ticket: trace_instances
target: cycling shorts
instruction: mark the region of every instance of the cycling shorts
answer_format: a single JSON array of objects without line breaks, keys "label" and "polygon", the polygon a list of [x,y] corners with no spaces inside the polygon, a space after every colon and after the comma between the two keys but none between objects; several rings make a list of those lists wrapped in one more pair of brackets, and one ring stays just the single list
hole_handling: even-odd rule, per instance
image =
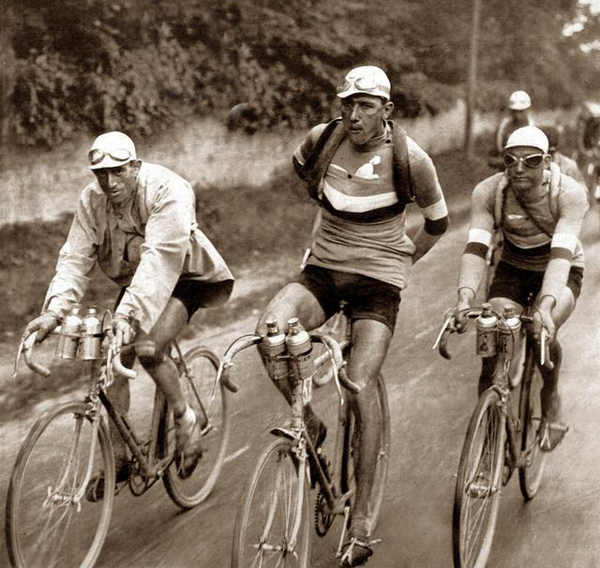
[{"label": "cycling shorts", "polygon": [[[228,300],[233,290],[234,280],[229,279],[219,282],[204,282],[187,279],[183,279],[178,281],[173,291],[172,296],[180,300],[186,308],[188,316],[188,321],[198,309],[203,308],[215,307],[223,304]],[[126,287],[123,287],[115,303],[115,310],[125,293]]]},{"label": "cycling shorts", "polygon": [[[517,268],[501,260],[497,266],[491,286],[489,291],[488,298],[495,298],[500,297],[509,299],[519,304],[524,307],[531,305],[535,300],[541,289],[544,276],[544,271],[534,271]],[[568,276],[567,285],[571,290],[576,301],[580,295],[583,277],[583,268],[572,266]]]},{"label": "cycling shorts", "polygon": [[310,291],[318,301],[328,318],[337,312],[342,301],[346,302],[346,313],[351,321],[362,319],[369,319],[382,322],[393,332],[395,327],[400,301],[400,289],[396,286],[363,275],[349,273],[308,265],[300,275],[296,281]]}]

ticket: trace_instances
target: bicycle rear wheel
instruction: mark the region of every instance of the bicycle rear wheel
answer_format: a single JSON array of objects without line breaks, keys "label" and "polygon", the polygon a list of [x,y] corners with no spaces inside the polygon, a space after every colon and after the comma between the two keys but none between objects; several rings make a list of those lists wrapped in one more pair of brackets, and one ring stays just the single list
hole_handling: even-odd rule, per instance
[{"label": "bicycle rear wheel", "polygon": [[93,459],[90,454],[94,437],[93,424],[88,415],[89,406],[82,402],[68,402],[55,407],[41,416],[31,429],[17,457],[9,485],[6,509],[6,540],[10,561],[14,567],[91,567],[96,562],[108,531],[115,492],[106,491],[103,500],[93,504],[86,500],[84,483],[89,464],[91,476],[104,470],[106,488],[115,486],[115,473],[112,447],[104,421],[99,420]]},{"label": "bicycle rear wheel", "polygon": [[[208,422],[204,427],[202,441],[202,457],[190,478],[182,479],[178,476],[177,468],[174,463],[168,469],[163,479],[167,493],[174,502],[183,508],[191,508],[198,505],[210,495],[219,476],[225,456],[229,435],[228,392],[223,385],[214,386],[219,363],[218,357],[205,347],[195,347],[185,354],[183,358],[190,373],[181,372],[180,383],[184,397],[189,405],[196,411],[199,418],[206,416]],[[169,412],[161,449],[162,454],[167,456],[168,448],[175,448],[175,431],[171,412]],[[214,390],[215,397],[211,398]]]},{"label": "bicycle rear wheel", "polygon": [[543,475],[546,457],[546,453],[541,450],[540,446],[541,406],[540,391],[543,385],[543,380],[536,363],[534,350],[529,348],[527,357],[524,377],[519,402],[519,415],[523,427],[521,445],[521,451],[526,460],[525,466],[519,469],[519,480],[521,492],[526,501],[533,499],[539,490]]},{"label": "bicycle rear wheel", "polygon": [[453,514],[453,546],[454,566],[462,568],[477,568],[485,566],[492,544],[498,511],[506,438],[506,420],[499,406],[500,398],[496,390],[490,388],[481,395],[471,418],[460,458],[455,495]]},{"label": "bicycle rear wheel", "polygon": [[292,567],[306,568],[309,562],[310,540],[310,509],[308,483],[306,472],[301,486],[297,459],[294,454],[294,444],[286,438],[278,438],[270,443],[263,451],[259,458],[254,472],[245,489],[234,527],[231,568],[270,567]]}]

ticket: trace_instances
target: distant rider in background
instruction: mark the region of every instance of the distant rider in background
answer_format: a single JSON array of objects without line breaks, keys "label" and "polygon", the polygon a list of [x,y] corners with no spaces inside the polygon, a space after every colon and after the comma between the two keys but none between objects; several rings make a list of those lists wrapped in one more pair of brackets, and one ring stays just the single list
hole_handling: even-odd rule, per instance
[{"label": "distant rider in background", "polygon": [[529,125],[534,125],[534,121],[531,115],[531,108],[532,104],[531,99],[528,93],[522,90],[519,90],[512,93],[508,100],[509,115],[502,117],[495,130],[493,147],[489,155],[488,165],[492,168],[498,171],[503,171],[504,167],[502,158],[506,142],[511,133],[518,128]]}]

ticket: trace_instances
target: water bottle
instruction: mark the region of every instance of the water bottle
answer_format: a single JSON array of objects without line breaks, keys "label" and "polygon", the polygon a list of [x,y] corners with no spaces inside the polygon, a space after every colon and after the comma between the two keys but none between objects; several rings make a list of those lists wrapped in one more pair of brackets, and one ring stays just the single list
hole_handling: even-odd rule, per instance
[{"label": "water bottle", "polygon": [[268,373],[272,380],[280,380],[285,379],[288,375],[288,359],[285,357],[286,353],[286,335],[279,328],[275,316],[270,315],[266,321],[267,329],[267,333],[262,342],[262,350],[266,357],[266,364]]},{"label": "water bottle", "polygon": [[82,319],[80,315],[80,306],[76,303],[71,309],[68,315],[64,318],[61,330],[61,336],[58,343],[57,350],[57,354],[60,358],[67,359],[76,359],[79,342],[79,335],[82,324]]},{"label": "water bottle", "polygon": [[92,305],[89,309],[82,322],[82,335],[80,353],[80,359],[86,361],[100,359],[101,357],[102,325],[96,307]]},{"label": "water bottle", "polygon": [[499,338],[499,350],[502,352],[512,356],[515,343],[519,340],[519,332],[521,328],[521,320],[517,315],[513,305],[507,304],[504,308],[504,318],[498,322]]},{"label": "water bottle", "polygon": [[477,317],[476,322],[477,337],[476,346],[476,354],[483,357],[489,357],[495,355],[497,351],[496,337],[496,333],[498,325],[498,320],[492,310],[492,306],[488,303],[484,303],[482,313]]},{"label": "water bottle", "polygon": [[288,353],[292,356],[292,361],[299,379],[303,382],[302,398],[304,405],[308,403],[312,397],[312,381],[315,371],[315,365],[312,352],[312,343],[309,334],[301,325],[297,317],[288,319],[288,326],[289,330],[285,341]]}]

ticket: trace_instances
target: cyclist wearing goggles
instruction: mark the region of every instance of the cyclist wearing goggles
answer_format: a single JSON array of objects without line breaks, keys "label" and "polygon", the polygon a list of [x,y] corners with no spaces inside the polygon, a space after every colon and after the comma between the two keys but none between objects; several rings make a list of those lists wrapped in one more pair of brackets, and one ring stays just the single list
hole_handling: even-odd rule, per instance
[{"label": "cyclist wearing goggles", "polygon": [[[460,331],[465,325],[463,310],[471,306],[486,268],[485,260],[495,226],[502,232],[505,244],[489,292],[489,300],[499,312],[508,304],[514,304],[520,313],[531,301],[535,303],[534,329],[538,336],[543,325],[549,335],[549,350],[554,369],[542,368],[544,383],[541,395],[542,402],[543,434],[540,447],[546,451],[552,451],[564,436],[565,428],[560,422],[560,397],[557,389],[562,356],[562,350],[557,338],[557,332],[574,310],[581,288],[584,264],[583,252],[579,236],[587,205],[586,191],[583,186],[561,172],[548,155],[549,144],[546,135],[537,127],[527,126],[512,133],[505,146],[504,155],[505,172],[496,174],[482,181],[473,191],[471,203],[471,218],[467,244],[461,262],[458,287],[458,300],[454,314],[454,323]],[[484,357],[479,386],[480,393],[490,385],[494,361]]]},{"label": "cyclist wearing goggles", "polygon": [[[359,476],[349,540],[345,543],[341,566],[362,565],[372,553],[369,544],[372,530],[368,504],[377,462],[377,434],[376,381],[386,356],[396,321],[401,289],[406,286],[411,266],[429,250],[446,230],[448,222],[446,205],[433,163],[427,154],[410,138],[399,138],[400,126],[387,120],[394,107],[390,99],[390,81],[379,67],[364,66],[352,70],[338,88],[337,96],[341,101],[341,119],[314,127],[294,153],[293,162],[297,173],[307,183],[309,194],[316,199],[322,213],[305,267],[297,280],[285,286],[266,308],[257,325],[257,333],[265,334],[267,316],[274,313],[282,330],[290,317],[297,316],[305,328],[314,329],[322,324],[339,309],[340,301],[346,301],[353,329],[352,350],[348,372],[350,379],[361,385],[363,391],[355,398],[361,424]],[[406,229],[405,205],[396,180],[410,177],[416,201],[426,221],[409,236]],[[326,433],[325,426],[307,406],[307,426],[317,445],[322,443]],[[399,172],[398,145],[406,149],[410,170],[405,163]],[[288,399],[290,394],[284,381],[273,381]],[[311,182],[317,188],[313,195],[310,189]]]},{"label": "cyclist wearing goggles", "polygon": [[[42,313],[25,328],[23,339],[37,332],[36,343],[41,342],[69,311],[70,307],[81,302],[87,290],[90,274],[96,263],[109,278],[122,287],[116,306],[112,324],[116,347],[134,342],[139,360],[168,399],[174,411],[177,430],[177,458],[181,477],[189,477],[201,456],[200,425],[194,410],[186,404],[180,389],[177,370],[165,353],[169,341],[177,336],[197,309],[224,303],[232,292],[233,278],[221,256],[196,224],[194,192],[188,182],[167,168],[138,160],[133,140],[121,132],[108,132],[95,139],[88,156],[90,168],[97,179],[82,191],[67,240],[61,250],[54,277],[48,289]],[[111,433],[118,482],[126,481],[129,476],[126,448],[111,422]],[[114,399],[125,413],[129,406],[129,388],[127,379],[120,378],[112,386]],[[96,496],[103,495],[103,471],[91,481],[96,485]],[[135,352],[130,360],[122,362],[131,367]]]},{"label": "cyclist wearing goggles", "polygon": [[508,116],[503,116],[496,128],[494,135],[494,144],[492,150],[490,151],[488,165],[498,171],[502,171],[504,168],[502,160],[505,145],[511,133],[517,129],[529,125],[533,125],[534,121],[531,115],[531,99],[525,91],[515,91],[510,96],[508,102]]}]

